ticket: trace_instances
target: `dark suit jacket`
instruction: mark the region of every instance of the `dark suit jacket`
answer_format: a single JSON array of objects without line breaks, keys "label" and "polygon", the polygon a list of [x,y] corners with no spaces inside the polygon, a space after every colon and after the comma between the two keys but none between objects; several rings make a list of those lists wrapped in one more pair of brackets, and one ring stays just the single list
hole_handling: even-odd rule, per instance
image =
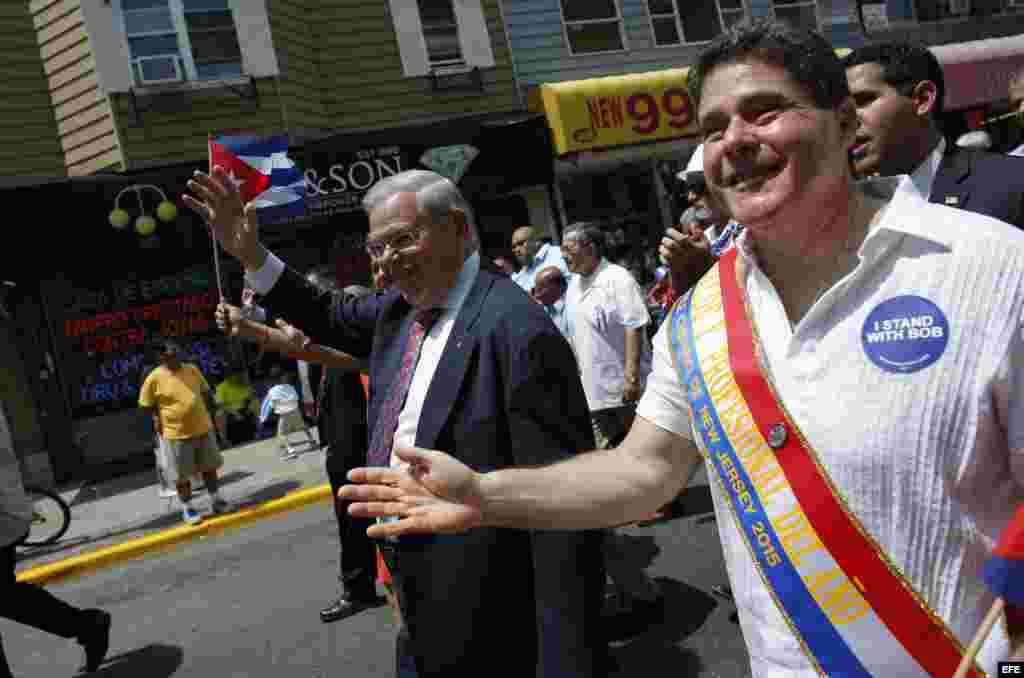
[{"label": "dark suit jacket", "polygon": [[930,202],[952,206],[993,217],[1024,229],[1024,158],[971,149],[965,149],[953,147],[944,156],[934,180],[930,197]]},{"label": "dark suit jacket", "polygon": [[350,469],[366,465],[368,434],[366,422],[367,404],[363,386],[358,373],[345,371],[335,368],[326,368],[325,394],[319,393],[319,380],[312,388],[322,407],[317,418],[317,424],[322,444],[327,445],[326,462],[328,470],[338,469],[340,478]]},{"label": "dark suit jacket", "polygon": [[[479,529],[458,536],[402,537],[396,551],[401,574],[403,611],[421,677],[510,675],[562,678],[604,675],[606,646],[599,628],[604,579],[600,533]],[[478,471],[550,463],[594,446],[586,402],[570,346],[544,311],[507,277],[482,267],[456,319],[428,393],[418,427],[416,445],[446,451]],[[399,368],[411,326],[412,308],[396,290],[354,300],[314,295],[300,275],[288,269],[266,299],[310,335],[357,356],[369,356],[370,399],[368,417],[370,435]]]}]

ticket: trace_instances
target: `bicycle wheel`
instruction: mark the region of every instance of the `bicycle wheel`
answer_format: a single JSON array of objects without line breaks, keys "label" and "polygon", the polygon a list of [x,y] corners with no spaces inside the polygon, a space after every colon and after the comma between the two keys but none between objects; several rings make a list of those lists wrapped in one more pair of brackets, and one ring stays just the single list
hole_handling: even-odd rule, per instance
[{"label": "bicycle wheel", "polygon": [[69,506],[60,496],[53,492],[40,488],[30,487],[25,489],[32,506],[32,520],[29,533],[21,543],[26,546],[39,546],[51,544],[60,539],[69,528],[71,515]]}]

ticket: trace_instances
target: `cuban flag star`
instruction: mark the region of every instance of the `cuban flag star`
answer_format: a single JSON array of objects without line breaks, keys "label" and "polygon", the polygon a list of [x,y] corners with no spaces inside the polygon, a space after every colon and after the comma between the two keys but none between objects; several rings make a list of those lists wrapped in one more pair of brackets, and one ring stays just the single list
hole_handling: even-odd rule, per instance
[{"label": "cuban flag star", "polygon": [[209,136],[209,149],[210,167],[221,164],[235,185],[245,203],[254,202],[260,224],[269,224],[302,217],[306,211],[306,187],[303,173],[287,155],[288,139],[286,135],[264,136],[246,132],[234,132]]}]

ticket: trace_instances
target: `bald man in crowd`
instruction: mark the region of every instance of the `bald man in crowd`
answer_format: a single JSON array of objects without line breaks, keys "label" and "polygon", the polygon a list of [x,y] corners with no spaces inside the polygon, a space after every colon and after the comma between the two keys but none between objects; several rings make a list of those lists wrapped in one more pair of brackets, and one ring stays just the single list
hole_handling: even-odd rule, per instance
[{"label": "bald man in crowd", "polygon": [[561,333],[571,342],[571,329],[569,323],[569,314],[566,304],[565,295],[568,285],[568,277],[556,266],[547,266],[537,273],[531,295],[537,302],[541,304]]}]

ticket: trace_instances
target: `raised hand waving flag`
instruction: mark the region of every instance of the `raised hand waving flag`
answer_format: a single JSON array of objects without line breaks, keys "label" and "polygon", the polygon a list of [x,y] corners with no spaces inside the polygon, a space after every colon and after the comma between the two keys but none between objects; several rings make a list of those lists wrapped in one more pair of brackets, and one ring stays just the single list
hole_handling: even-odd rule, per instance
[{"label": "raised hand waving flag", "polygon": [[287,155],[288,141],[287,135],[261,136],[254,133],[241,131],[209,136],[209,150],[210,170],[217,164],[223,167],[238,190],[244,203],[254,202],[260,224],[268,224],[304,216],[306,209],[305,200],[306,196],[304,174]]}]

